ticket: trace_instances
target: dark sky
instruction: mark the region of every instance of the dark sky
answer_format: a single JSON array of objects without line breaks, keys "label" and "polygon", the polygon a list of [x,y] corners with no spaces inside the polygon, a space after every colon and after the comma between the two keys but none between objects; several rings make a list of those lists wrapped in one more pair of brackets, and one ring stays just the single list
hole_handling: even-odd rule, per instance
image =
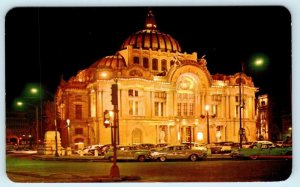
[{"label": "dark sky", "polygon": [[[7,13],[5,24],[5,39],[6,107],[10,107],[13,99],[21,94],[27,82],[39,82],[54,94],[62,76],[67,80],[81,69],[85,69],[98,59],[106,56],[115,54],[125,39],[135,32],[143,29],[148,7],[95,7],[91,8],[15,8]],[[179,42],[183,51],[188,53],[197,52],[199,58],[204,54],[206,55],[208,68],[211,74],[219,73],[228,74],[233,74],[241,70],[241,61],[248,65],[252,57],[257,54],[262,54],[268,57],[269,63],[265,70],[253,71],[247,67],[245,71],[249,75],[253,77],[256,86],[260,88],[259,94],[268,93],[277,104],[280,110],[290,109],[291,54],[291,18],[289,12],[284,7],[258,6],[231,7],[226,6],[222,7],[151,7],[156,19],[158,30],[169,34]]]}]

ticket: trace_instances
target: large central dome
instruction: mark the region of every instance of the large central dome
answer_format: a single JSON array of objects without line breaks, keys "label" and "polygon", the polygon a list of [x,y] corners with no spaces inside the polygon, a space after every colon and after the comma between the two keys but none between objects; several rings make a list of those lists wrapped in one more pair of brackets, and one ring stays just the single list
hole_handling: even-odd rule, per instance
[{"label": "large central dome", "polygon": [[154,16],[150,10],[149,12],[146,19],[145,25],[145,29],[137,32],[128,37],[123,43],[120,50],[125,49],[130,45],[134,48],[151,49],[155,51],[159,50],[163,51],[167,51],[176,52],[176,51],[181,52],[181,48],[178,42],[168,34],[163,33],[157,30],[157,27],[156,22]]}]

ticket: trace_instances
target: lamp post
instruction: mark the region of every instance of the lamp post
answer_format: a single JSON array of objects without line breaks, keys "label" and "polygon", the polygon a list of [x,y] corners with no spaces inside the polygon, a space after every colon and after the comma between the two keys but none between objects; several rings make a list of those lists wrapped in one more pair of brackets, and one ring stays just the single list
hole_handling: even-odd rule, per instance
[{"label": "lamp post", "polygon": [[211,115],[209,115],[209,109],[210,109],[209,105],[205,105],[205,107],[206,115],[201,115],[201,118],[205,118],[206,116],[207,121],[206,126],[207,124],[207,144],[210,144],[210,134],[209,125],[210,127],[209,123],[209,119],[210,117],[215,118],[216,116],[215,114]]},{"label": "lamp post", "polygon": [[66,120],[67,124],[67,147],[70,147],[70,119],[68,119]]},{"label": "lamp post", "polygon": [[242,105],[244,105],[242,101],[242,74],[244,71],[244,65],[245,64],[241,63],[241,70],[239,74],[239,145],[241,149],[242,147],[243,132],[242,119],[242,109],[244,106]]},{"label": "lamp post", "polygon": [[[39,142],[39,130],[38,115],[38,105],[35,105],[36,115],[36,143],[38,146]],[[33,88],[32,90],[31,88],[30,92],[33,94],[37,94],[38,92],[38,90]]]},{"label": "lamp post", "polygon": [[[54,115],[54,119],[55,133],[55,152],[54,156],[57,157],[59,157],[58,150],[57,129],[57,122],[56,105],[56,100],[55,96],[46,90],[42,90],[46,93],[51,97],[53,98]],[[29,86],[29,89],[31,94],[36,94],[40,92],[38,91],[42,89],[40,87],[40,89],[35,86]],[[41,94],[40,95],[41,97]]]},{"label": "lamp post", "polygon": [[209,112],[208,114],[209,109],[209,105],[206,105],[205,108],[206,112],[207,124],[207,144],[210,144],[210,138],[209,123]]},{"label": "lamp post", "polygon": [[[243,126],[242,115],[242,109],[244,109],[245,105],[243,98],[243,84],[244,80],[242,77],[245,71],[245,65],[242,61],[241,64],[241,70],[239,74],[239,80],[238,84],[239,88],[239,145],[241,149],[242,147],[243,138],[245,137],[245,130]],[[262,54],[258,54],[260,55],[254,55],[250,60],[250,69],[257,71],[258,70],[264,70],[268,65],[269,61],[267,56]]]},{"label": "lamp post", "polygon": [[58,151],[58,147],[57,132],[57,121],[56,106],[56,101],[55,96],[53,96],[54,104],[54,118],[55,132],[55,157],[59,157]]},{"label": "lamp post", "polygon": [[292,140],[292,127],[289,127],[288,129],[290,133],[289,132],[290,136],[290,140]]}]

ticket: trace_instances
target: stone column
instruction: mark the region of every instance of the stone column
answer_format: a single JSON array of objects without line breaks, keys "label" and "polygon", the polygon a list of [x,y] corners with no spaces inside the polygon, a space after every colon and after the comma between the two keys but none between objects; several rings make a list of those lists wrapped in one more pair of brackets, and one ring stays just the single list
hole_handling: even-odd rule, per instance
[{"label": "stone column", "polygon": [[255,97],[253,96],[251,97],[252,101],[251,104],[252,102],[252,118],[254,121],[255,117]]},{"label": "stone column", "polygon": [[174,116],[174,108],[173,104],[172,100],[173,102],[172,92],[168,91],[166,93],[166,98],[165,111],[166,109],[165,114],[167,117]]},{"label": "stone column", "polygon": [[222,95],[221,107],[222,115],[221,113],[221,118],[226,118],[226,111],[227,113],[226,106],[226,96]]},{"label": "stone column", "polygon": [[186,126],[182,127],[182,129],[183,133],[182,131],[182,137],[181,141],[184,142],[186,142]]},{"label": "stone column", "polygon": [[204,114],[205,109],[204,111],[205,104],[204,99],[204,95],[202,92],[200,96],[201,97],[200,102],[200,107],[201,105],[200,110],[201,108],[200,113],[200,115],[204,115],[205,113]]}]

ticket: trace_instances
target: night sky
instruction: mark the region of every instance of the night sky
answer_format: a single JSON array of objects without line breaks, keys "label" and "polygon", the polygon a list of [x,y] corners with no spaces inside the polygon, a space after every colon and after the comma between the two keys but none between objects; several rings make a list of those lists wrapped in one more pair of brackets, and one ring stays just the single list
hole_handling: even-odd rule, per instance
[{"label": "night sky", "polygon": [[[86,68],[102,57],[115,54],[125,39],[132,34],[144,28],[145,20],[149,7],[95,7],[91,8],[15,8],[7,13],[5,23],[5,48],[6,106],[9,111],[14,98],[20,96],[27,82],[39,82],[51,92],[55,92],[62,75],[66,81],[72,76],[76,75],[78,71]],[[289,11],[282,7],[260,6],[246,7],[151,7],[156,19],[159,31],[169,34],[179,42],[183,51],[188,53],[197,52],[200,59],[205,53],[207,60],[208,69],[212,75],[217,73],[228,74],[233,74],[241,70],[241,62],[246,64],[245,74],[253,77],[255,85],[260,89],[258,95],[267,93],[277,105],[279,111],[290,111],[291,86],[291,19]],[[263,70],[253,70],[248,67],[252,58],[258,54],[268,57],[269,65]]]}]

